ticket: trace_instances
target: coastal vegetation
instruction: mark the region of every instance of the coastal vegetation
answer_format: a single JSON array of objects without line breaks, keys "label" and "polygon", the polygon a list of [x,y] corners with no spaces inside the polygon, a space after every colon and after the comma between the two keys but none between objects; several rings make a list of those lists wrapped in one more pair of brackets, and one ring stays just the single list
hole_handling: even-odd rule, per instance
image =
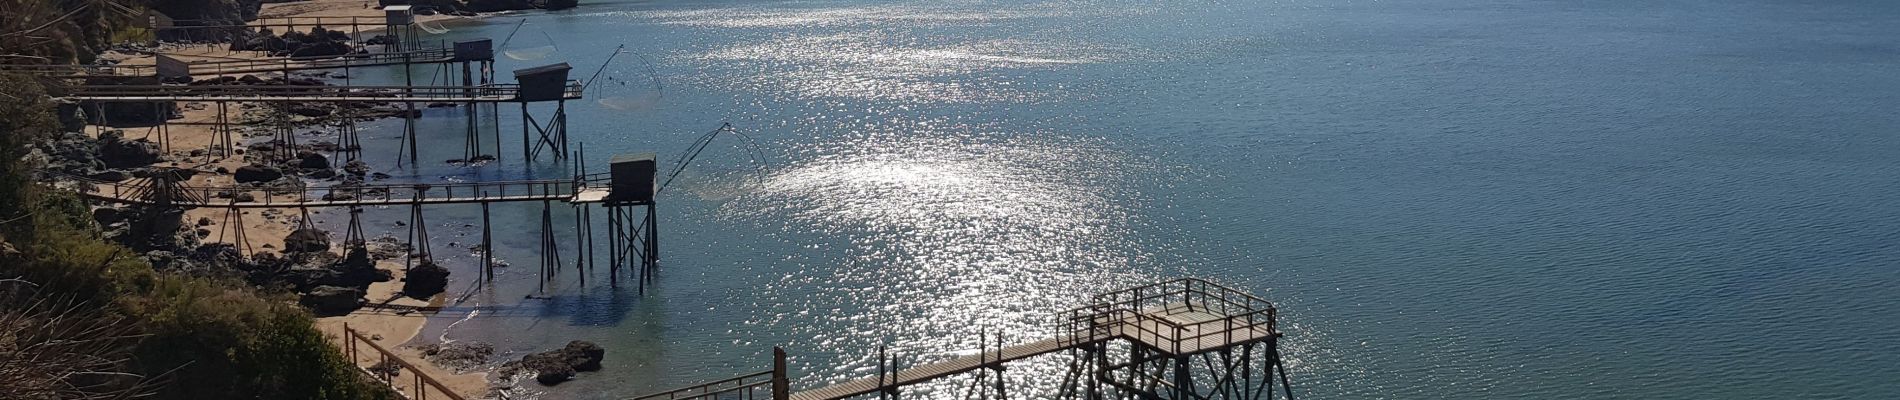
[{"label": "coastal vegetation", "polygon": [[[107,239],[89,206],[73,195],[35,182],[26,158],[38,142],[73,131],[78,122],[63,114],[51,95],[60,91],[58,82],[20,74],[0,73],[0,323],[0,373],[8,377],[0,399],[116,398],[143,395],[156,399],[396,399],[390,389],[360,373],[314,325],[311,315],[282,290],[218,274],[181,273],[156,269],[140,253]],[[0,56],[4,62],[62,63],[87,62],[110,43],[112,35],[157,4],[99,1],[5,0],[9,15],[0,18]]]}]

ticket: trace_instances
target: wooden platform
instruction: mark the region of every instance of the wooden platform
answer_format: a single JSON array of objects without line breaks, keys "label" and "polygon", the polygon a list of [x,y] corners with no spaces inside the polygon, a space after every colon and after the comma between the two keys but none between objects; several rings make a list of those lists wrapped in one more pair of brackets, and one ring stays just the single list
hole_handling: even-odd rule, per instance
[{"label": "wooden platform", "polygon": [[1176,305],[1146,309],[1139,315],[1123,317],[1120,322],[1109,326],[1111,336],[1127,339],[1170,355],[1188,355],[1217,350],[1273,338],[1275,334],[1266,324],[1249,324],[1214,310]]},{"label": "wooden platform", "polygon": [[1095,315],[1088,333],[1067,335],[1011,346],[977,355],[962,356],[942,361],[908,367],[886,376],[862,378],[791,394],[792,400],[831,400],[876,393],[882,388],[908,386],[985,367],[998,367],[1005,363],[1115,339],[1123,339],[1170,355],[1186,355],[1217,350],[1274,338],[1275,334],[1267,324],[1246,324],[1221,311],[1187,304],[1174,304],[1135,311],[1123,310]]}]

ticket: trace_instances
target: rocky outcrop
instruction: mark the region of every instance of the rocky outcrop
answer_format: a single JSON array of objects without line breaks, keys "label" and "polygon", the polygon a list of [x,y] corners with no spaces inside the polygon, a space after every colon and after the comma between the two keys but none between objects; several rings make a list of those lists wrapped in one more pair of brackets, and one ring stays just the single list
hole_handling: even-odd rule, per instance
[{"label": "rocky outcrop", "polygon": [[296,167],[306,169],[326,169],[330,168],[329,158],[320,153],[309,151],[301,151],[297,153],[298,160]]},{"label": "rocky outcrop", "polygon": [[343,284],[355,287],[365,287],[375,282],[385,282],[393,279],[392,274],[388,271],[377,268],[366,249],[352,249],[347,251],[342,260],[334,265],[333,269],[338,272],[338,277]]},{"label": "rocky outcrop", "polygon": [[160,155],[157,145],[145,139],[129,140],[124,138],[122,131],[112,130],[100,135],[98,147],[99,158],[108,168],[128,168],[145,166],[159,161]]},{"label": "rocky outcrop", "polygon": [[417,265],[410,268],[406,273],[404,280],[403,293],[409,297],[426,300],[445,291],[448,277],[450,273],[447,269],[435,264],[432,260],[425,259]]},{"label": "rocky outcrop", "polygon": [[269,166],[253,164],[241,167],[234,171],[233,178],[237,183],[269,182],[282,178],[284,174],[279,168]]},{"label": "rocky outcrop", "polygon": [[327,233],[321,230],[310,228],[292,230],[284,239],[284,251],[288,253],[304,253],[325,252],[329,250],[330,244]]},{"label": "rocky outcrop", "polygon": [[458,341],[442,344],[428,344],[418,348],[426,359],[441,367],[458,372],[472,370],[488,362],[495,352],[494,346],[486,343],[467,341]]},{"label": "rocky outcrop", "polygon": [[360,308],[364,303],[364,291],[356,288],[331,286],[318,286],[301,296],[299,303],[311,309],[313,313],[322,316],[343,315]]},{"label": "rocky outcrop", "polygon": [[108,234],[122,244],[140,251],[162,250],[178,252],[187,251],[198,246],[198,238],[193,227],[186,227],[183,220],[183,210],[175,208],[148,206],[122,209],[119,213],[123,222],[107,226]]},{"label": "rocky outcrop", "polygon": [[597,371],[601,369],[601,362],[604,358],[604,349],[593,343],[585,341],[572,341],[561,349],[526,355],[522,359],[504,364],[502,370],[504,375],[527,373],[534,374],[536,381],[544,385],[550,386],[574,379],[578,372]]},{"label": "rocky outcrop", "polygon": [[234,51],[265,51],[277,56],[302,57],[335,57],[358,52],[350,42],[351,38],[341,31],[315,27],[308,31],[288,31],[279,36],[267,28],[247,35],[240,40],[233,40],[229,48]]},{"label": "rocky outcrop", "polygon": [[348,256],[340,258],[329,252],[297,253],[296,256],[281,260],[278,267],[266,266],[271,262],[254,262],[260,266],[255,270],[259,275],[253,277],[252,282],[261,285],[271,285],[282,284],[295,291],[306,292],[320,286],[348,287],[367,290],[370,285],[377,282],[385,282],[392,279],[392,274],[388,271],[376,268],[372,262],[355,262]]}]

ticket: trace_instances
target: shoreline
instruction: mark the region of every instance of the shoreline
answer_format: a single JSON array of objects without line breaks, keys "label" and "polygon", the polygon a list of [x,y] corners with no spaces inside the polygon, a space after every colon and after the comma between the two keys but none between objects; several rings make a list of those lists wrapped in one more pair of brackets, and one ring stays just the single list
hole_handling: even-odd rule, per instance
[{"label": "shoreline", "polygon": [[[401,295],[404,270],[400,261],[381,260],[376,262],[377,268],[391,272],[392,280],[372,283],[365,294],[368,305],[344,315],[317,317],[315,324],[339,349],[349,340],[344,331],[346,326],[393,352],[404,361],[466,398],[488,398],[493,391],[487,372],[478,370],[459,372],[445,369],[428,360],[414,344],[432,318],[450,318],[454,315],[433,311],[413,311],[388,309],[380,305],[420,306],[440,306],[451,293],[438,294],[430,301],[424,302]],[[312,0],[301,2],[264,4],[258,14],[259,18],[343,17],[353,16],[378,17],[383,15],[382,10],[373,7],[374,3],[355,0]],[[428,22],[482,18],[439,14],[415,15],[416,22]],[[373,365],[378,361],[371,359],[353,360],[359,366]],[[366,34],[382,31],[383,27],[375,26],[361,30]],[[402,379],[390,383],[402,391]]]},{"label": "shoreline", "polygon": [[[425,302],[401,295],[404,273],[401,259],[376,261],[377,268],[391,273],[392,280],[372,283],[365,293],[366,305],[347,314],[314,317],[314,325],[339,350],[347,344],[346,326],[386,349],[459,395],[471,399],[491,397],[496,386],[488,379],[495,360],[468,371],[447,370],[426,359],[414,343],[433,318],[460,318],[459,314],[416,310],[422,307],[439,307],[453,293],[444,292]],[[213,127],[218,111],[209,103],[179,102],[178,117],[166,122],[171,145],[162,159],[146,166],[233,171],[250,164],[243,153],[220,158],[203,155],[217,139]],[[239,211],[248,248],[245,253],[282,252],[285,237],[298,227],[303,217],[296,208],[269,208]],[[358,0],[313,0],[301,2],[264,4],[258,18],[351,17],[381,17],[383,12],[369,3]],[[206,208],[185,209],[184,223],[210,232],[199,239],[202,244],[235,244],[235,234],[222,228],[232,220],[226,209]],[[185,59],[223,58],[248,59],[267,58],[265,54],[252,51],[232,51],[223,46],[184,46],[160,49],[156,52]],[[234,174],[228,173],[201,173],[192,178],[192,185],[235,186]],[[258,104],[234,101],[230,110],[233,124],[246,124]],[[129,138],[139,136],[141,128],[88,125],[81,132],[97,139],[99,129],[124,131]],[[483,19],[487,14],[472,16],[436,14],[415,16],[418,22]],[[249,153],[248,144],[270,139],[266,136],[249,136],[241,129],[233,133],[236,148]],[[373,352],[352,359],[359,368],[368,368],[379,361]],[[325,209],[310,209],[310,226],[320,229]],[[151,64],[151,56],[120,56],[128,65]],[[396,379],[388,383],[399,391],[407,389],[408,379]],[[359,30],[365,34],[382,31],[382,25]],[[334,244],[341,240],[337,233],[326,231]],[[293,195],[278,195],[287,200],[295,200]]]}]

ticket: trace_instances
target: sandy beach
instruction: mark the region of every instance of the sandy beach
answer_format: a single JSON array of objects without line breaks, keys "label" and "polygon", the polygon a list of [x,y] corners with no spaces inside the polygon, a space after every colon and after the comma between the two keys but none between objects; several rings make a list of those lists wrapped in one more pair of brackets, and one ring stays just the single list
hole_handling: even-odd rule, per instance
[{"label": "sandy beach", "polygon": [[[333,17],[380,17],[385,15],[383,10],[375,8],[376,1],[346,0],[311,0],[297,2],[264,4],[258,14],[260,19]],[[464,18],[451,15],[436,14],[432,15],[416,15],[415,20],[425,22]],[[366,26],[362,30],[382,29],[381,26],[370,27]]]},{"label": "sandy beach", "polygon": [[[384,261],[378,263],[378,267],[392,272],[394,279],[388,282],[379,282],[371,285],[367,297],[372,304],[347,315],[318,318],[316,325],[340,347],[344,346],[346,327],[359,333],[382,347],[390,350],[406,362],[465,398],[481,398],[488,397],[490,385],[484,372],[459,373],[439,367],[426,360],[419,348],[403,346],[417,337],[427,323],[434,319],[455,317],[432,312],[412,311],[420,307],[441,306],[442,295],[429,303],[402,296],[400,292],[403,269],[400,262]],[[376,352],[360,346],[362,350],[355,361],[358,365],[367,367],[378,363]],[[393,383],[399,391],[407,391],[410,380],[398,379]]]},{"label": "sandy beach", "polygon": [[[394,280],[371,284],[366,297],[370,304],[347,315],[317,318],[317,325],[341,349],[345,344],[345,327],[355,330],[377,344],[394,352],[405,361],[465,398],[486,398],[491,393],[485,372],[458,373],[441,368],[426,360],[418,349],[406,345],[417,337],[431,318],[440,318],[435,312],[422,310],[441,305],[443,294],[428,302],[401,296],[403,266],[400,260],[378,261],[378,268],[391,271]],[[169,122],[170,146],[163,161],[153,165],[194,169],[202,172],[194,177],[189,185],[219,187],[236,185],[232,174],[211,171],[232,171],[249,164],[241,153],[222,158],[211,148],[217,139],[214,129],[218,110],[211,103],[179,103],[180,116]],[[246,254],[281,251],[285,237],[299,226],[302,216],[297,209],[254,209],[232,210],[208,207],[186,210],[185,222],[209,231],[202,243],[237,243],[237,233],[225,226],[234,220],[233,211],[242,220]],[[382,16],[383,12],[356,0],[317,0],[291,3],[264,4],[259,18]],[[222,46],[182,46],[160,50],[166,54],[186,61],[212,59],[256,59],[269,57],[263,52],[229,51]],[[228,115],[236,125],[245,123],[245,111],[255,105],[231,104]],[[364,346],[357,360],[359,366],[367,368],[378,362],[376,353]],[[331,213],[344,213],[342,209],[310,209],[311,218],[321,220]],[[151,57],[121,57],[125,65],[151,65]],[[464,17],[444,15],[416,16],[420,21],[437,21]],[[124,128],[128,137],[147,135],[146,128]],[[406,392],[411,380],[397,379],[391,384]],[[249,141],[240,133],[233,133],[240,149]],[[332,243],[341,243],[341,234],[331,233]],[[364,26],[361,31],[381,30],[381,26]],[[98,128],[89,126],[85,131],[90,135],[96,134]],[[278,195],[285,200],[293,200],[296,195]]]}]

